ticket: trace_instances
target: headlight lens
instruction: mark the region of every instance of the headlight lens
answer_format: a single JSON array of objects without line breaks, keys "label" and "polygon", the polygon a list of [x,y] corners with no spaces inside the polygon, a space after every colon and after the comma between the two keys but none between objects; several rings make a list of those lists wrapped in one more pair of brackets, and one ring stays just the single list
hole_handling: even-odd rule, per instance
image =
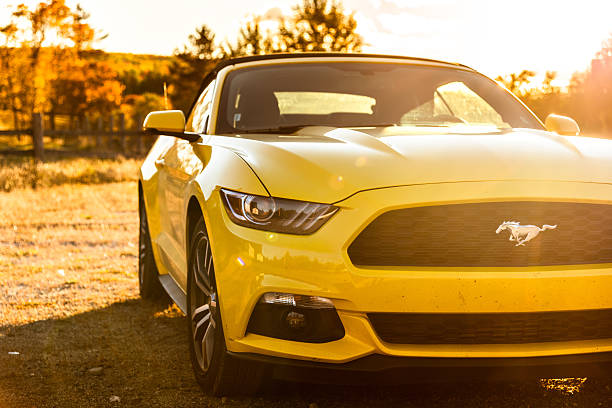
[{"label": "headlight lens", "polygon": [[246,194],[229,190],[221,189],[222,201],[231,220],[236,224],[252,228],[269,231],[283,233],[303,235],[311,234],[318,230],[339,208],[332,205],[277,198]]}]

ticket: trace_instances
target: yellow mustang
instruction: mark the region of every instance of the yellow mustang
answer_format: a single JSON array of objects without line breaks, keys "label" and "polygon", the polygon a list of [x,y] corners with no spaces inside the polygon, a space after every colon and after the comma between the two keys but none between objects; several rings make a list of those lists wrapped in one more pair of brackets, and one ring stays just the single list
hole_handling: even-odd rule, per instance
[{"label": "yellow mustang", "polygon": [[191,358],[197,380],[205,391],[215,395],[253,392],[264,379],[275,376],[323,381],[344,378],[344,372],[402,372],[389,378],[459,376],[475,371],[491,378],[505,375],[578,376],[604,371],[612,357],[612,141],[578,136],[579,128],[572,119],[551,114],[543,123],[503,87],[466,66],[424,59],[388,56],[309,53],[247,57],[221,62],[206,78],[186,119],[181,111],[151,112],[144,122],[145,131],[160,135],[141,167],[139,186],[140,208],[140,292],[143,298],[157,298],[165,291],[187,315]]}]

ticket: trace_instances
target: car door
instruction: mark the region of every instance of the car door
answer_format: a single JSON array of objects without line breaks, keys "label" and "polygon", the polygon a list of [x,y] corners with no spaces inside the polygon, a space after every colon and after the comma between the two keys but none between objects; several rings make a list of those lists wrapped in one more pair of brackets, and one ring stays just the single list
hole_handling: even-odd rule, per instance
[{"label": "car door", "polygon": [[[171,275],[181,288],[186,289],[187,262],[186,255],[186,245],[187,240],[185,224],[186,220],[185,205],[188,184],[202,171],[203,164],[195,153],[193,143],[176,137],[174,142],[165,155],[163,164],[159,170],[164,181],[164,188],[160,190],[160,203],[166,217],[162,217],[163,243],[163,250],[165,254],[163,262]],[[215,84],[214,80],[201,94],[186,124],[186,131],[196,132],[204,134],[208,125]]]}]

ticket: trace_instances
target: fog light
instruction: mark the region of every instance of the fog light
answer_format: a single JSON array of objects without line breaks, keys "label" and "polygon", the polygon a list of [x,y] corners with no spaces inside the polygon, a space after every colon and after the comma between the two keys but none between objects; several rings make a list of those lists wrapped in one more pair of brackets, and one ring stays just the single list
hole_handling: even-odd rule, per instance
[{"label": "fog light", "polygon": [[327,342],[341,339],[345,333],[342,324],[332,301],[326,298],[315,296],[297,295],[284,293],[270,292],[261,296],[253,311],[247,328],[247,332],[281,339],[315,343]]},{"label": "fog light", "polygon": [[289,312],[286,316],[285,320],[291,329],[301,329],[305,327],[306,327],[306,319],[304,315],[300,313],[294,312]]}]

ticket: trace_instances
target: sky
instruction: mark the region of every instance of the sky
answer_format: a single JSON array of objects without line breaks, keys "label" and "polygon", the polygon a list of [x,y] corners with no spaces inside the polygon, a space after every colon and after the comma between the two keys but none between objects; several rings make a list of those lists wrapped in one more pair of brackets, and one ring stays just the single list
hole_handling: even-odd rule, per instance
[{"label": "sky", "polygon": [[[354,13],[358,23],[358,31],[366,41],[365,52],[405,55],[446,60],[463,63],[491,76],[495,76],[527,69],[533,70],[543,77],[545,70],[558,70],[560,82],[567,82],[573,72],[585,70],[605,39],[612,33],[612,0],[590,0],[513,0],[342,0],[345,10]],[[297,0],[153,0],[80,0],[79,2],[91,15],[90,23],[109,36],[96,47],[109,51],[169,55],[187,41],[187,37],[201,24],[207,24],[216,34],[218,39],[234,41],[243,22],[255,15],[289,15]],[[6,21],[9,6],[22,2],[35,5],[37,1],[0,0],[0,27]],[[73,6],[77,1],[67,0]]]}]

